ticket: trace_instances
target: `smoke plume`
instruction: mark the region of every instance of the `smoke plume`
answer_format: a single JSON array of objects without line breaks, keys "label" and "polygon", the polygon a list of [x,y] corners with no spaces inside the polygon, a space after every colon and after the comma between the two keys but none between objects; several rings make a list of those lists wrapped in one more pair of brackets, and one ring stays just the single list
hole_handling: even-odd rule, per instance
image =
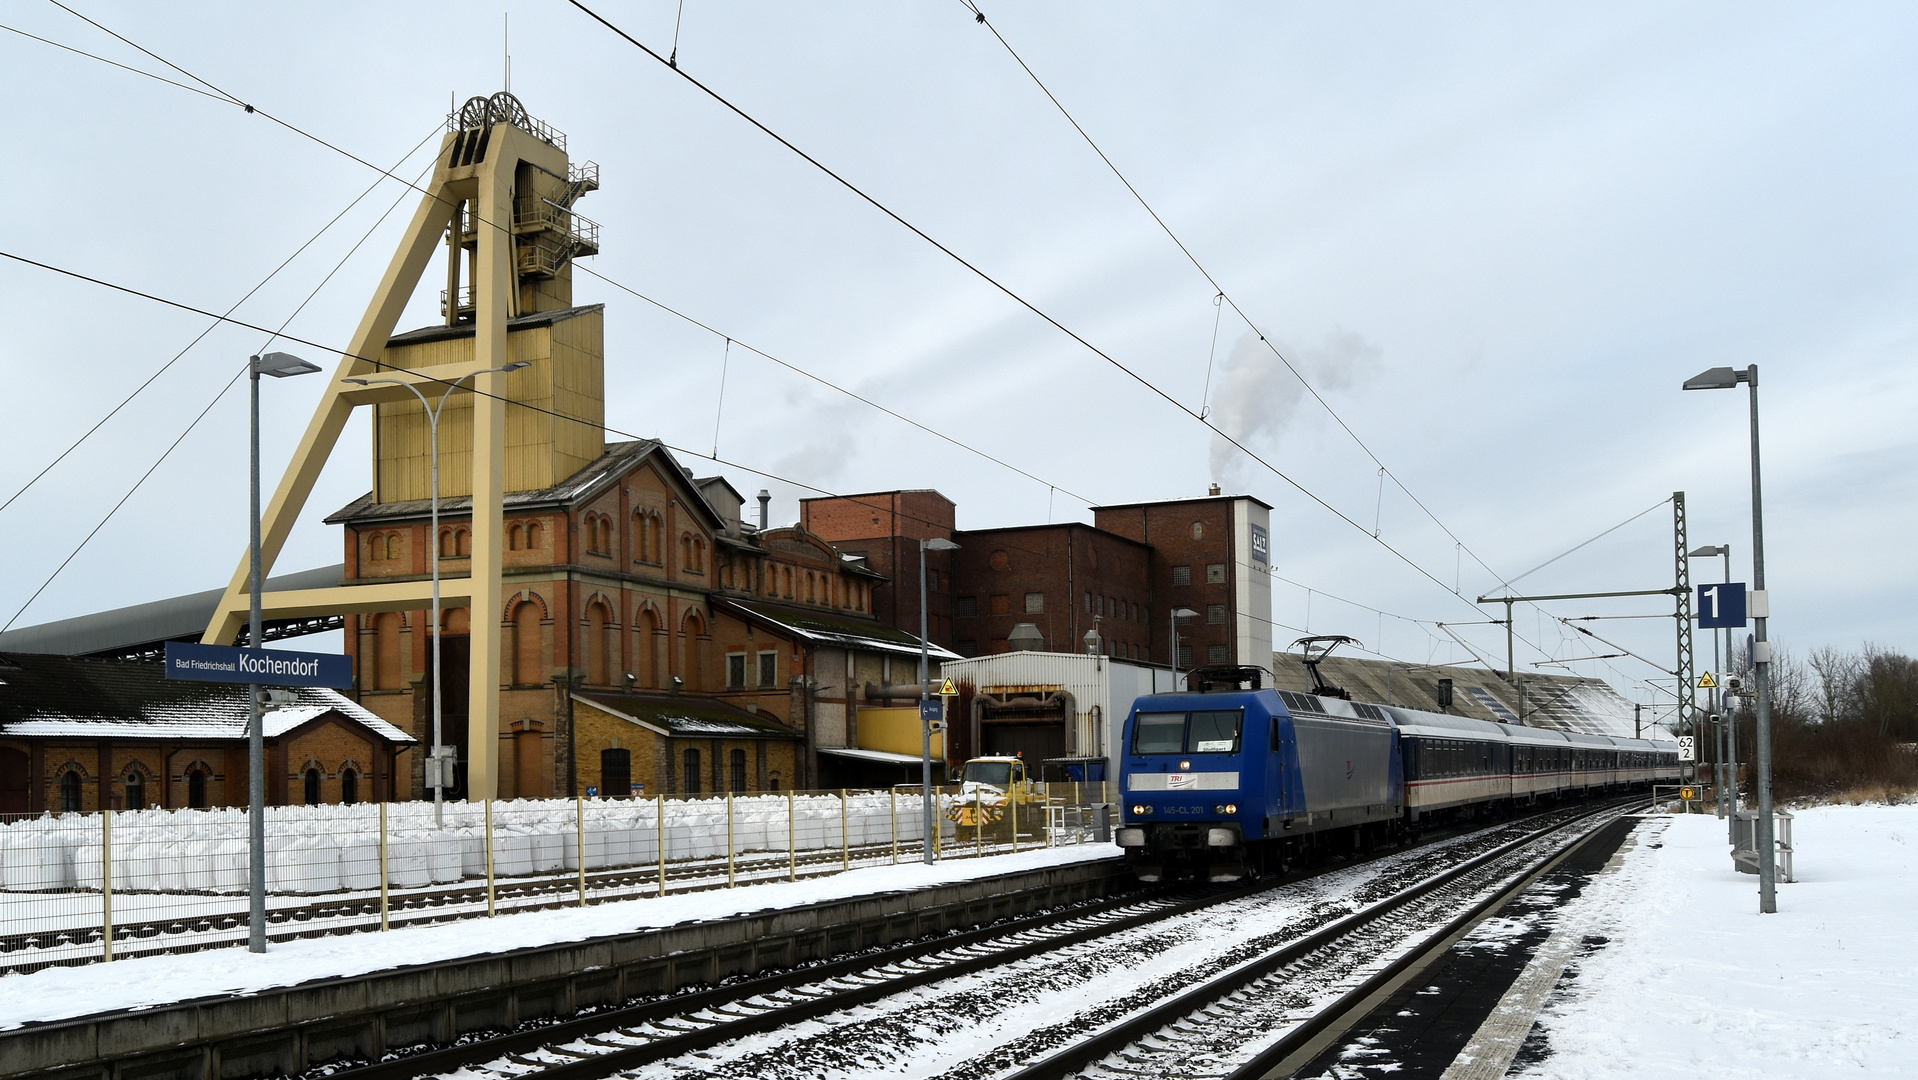
[{"label": "smoke plume", "polygon": [[[1208,419],[1223,433],[1256,451],[1269,446],[1284,432],[1307,393],[1299,379],[1257,335],[1248,331],[1237,340],[1227,357],[1213,391]],[[1370,373],[1380,358],[1381,349],[1357,333],[1341,329],[1332,331],[1317,346],[1302,346],[1276,340],[1272,344],[1323,394],[1351,387]],[[1210,456],[1212,479],[1221,484],[1244,466],[1244,458],[1230,442],[1214,434]]]}]

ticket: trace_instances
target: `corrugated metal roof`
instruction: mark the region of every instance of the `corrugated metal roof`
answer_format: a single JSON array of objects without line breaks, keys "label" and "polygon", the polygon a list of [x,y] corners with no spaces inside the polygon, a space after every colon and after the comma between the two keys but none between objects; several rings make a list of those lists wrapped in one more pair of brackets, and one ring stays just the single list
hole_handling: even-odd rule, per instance
[{"label": "corrugated metal roof", "polygon": [[[716,604],[753,618],[772,624],[810,642],[905,655],[918,656],[921,650],[921,642],[917,636],[877,622],[838,616],[825,612],[729,598],[715,598]],[[927,651],[930,657],[941,662],[961,659],[957,654],[939,645],[928,643]]]},{"label": "corrugated metal roof", "polygon": [[[1455,689],[1450,713],[1492,722],[1510,722],[1497,709],[1501,708],[1527,726],[1577,733],[1632,738],[1634,715],[1633,705],[1601,680],[1561,675],[1525,674],[1519,688],[1483,668],[1441,665],[1411,665],[1388,661],[1336,655],[1323,660],[1320,670],[1328,684],[1346,689],[1354,699],[1438,713],[1437,683],[1440,678],[1452,678]],[[1277,653],[1272,662],[1275,687],[1311,693],[1312,678],[1296,654]]]},{"label": "corrugated metal roof", "polygon": [[[225,590],[214,589],[12,630],[0,635],[0,653],[38,653],[73,656],[115,651],[164,641],[197,640],[211,621]],[[267,578],[264,591],[283,591],[330,587],[341,584],[345,567],[343,563]]]},{"label": "corrugated metal roof", "polygon": [[604,693],[587,691],[576,694],[575,699],[631,721],[665,732],[673,737],[802,739],[797,731],[759,714],[752,713],[717,699],[677,695]]}]

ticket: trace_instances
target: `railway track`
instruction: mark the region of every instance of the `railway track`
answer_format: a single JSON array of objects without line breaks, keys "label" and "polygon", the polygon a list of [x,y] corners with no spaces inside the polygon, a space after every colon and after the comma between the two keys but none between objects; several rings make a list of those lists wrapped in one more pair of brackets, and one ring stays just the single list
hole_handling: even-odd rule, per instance
[{"label": "railway track", "polygon": [[[1624,812],[1623,802],[1595,808],[1535,830],[1293,940],[1249,942],[1230,966],[1146,1010],[1097,1031],[1044,1058],[1004,1075],[1004,1080],[1127,1080],[1166,1076],[1250,1080],[1285,1074],[1282,1067],[1365,1013],[1377,997],[1448,947],[1455,936],[1514,896]],[[1327,986],[1338,991],[1327,1001]]]},{"label": "railway track", "polygon": [[[221,897],[238,905],[230,910],[115,923],[115,958],[203,949],[244,942],[248,924],[243,898]],[[380,926],[380,897],[377,893],[267,909],[268,940],[283,941],[366,931]],[[894,847],[888,842],[789,856],[785,853],[756,853],[736,859],[732,876],[739,885],[822,876],[890,860]],[[103,929],[96,924],[0,935],[0,973],[21,973],[72,962],[79,950],[99,950]],[[387,923],[394,928],[472,918],[486,903],[486,887],[483,883],[389,894]],[[495,909],[505,914],[578,905],[577,870],[496,880]],[[587,872],[588,903],[657,895],[659,875],[657,865]],[[665,893],[672,894],[729,888],[725,858],[668,864]],[[183,894],[188,903],[203,894]]]},{"label": "railway track", "polygon": [[[364,1066],[313,1073],[347,1080],[406,1080],[425,1076],[586,1078],[643,1070],[649,1075],[752,1076],[820,1076],[826,1060],[855,1065],[869,1048],[937,1038],[924,1030],[924,1007],[899,1011],[884,1000],[905,994],[979,1000],[975,985],[1012,969],[1041,971],[1078,962],[1122,938],[1157,935],[1156,948],[1178,941],[1179,932],[1164,930],[1186,916],[1233,903],[1255,904],[1260,896],[1340,870],[1355,871],[1353,862],[1230,888],[1193,889],[1107,900],[813,966],[671,996]],[[1420,879],[1427,894],[1464,878],[1561,824],[1509,839],[1514,825],[1499,826],[1450,841],[1452,848],[1395,852],[1409,864],[1397,872]],[[975,1079],[998,1075],[1023,1062],[975,1060],[947,1076]],[[1373,883],[1371,890],[1389,898],[1365,909],[1404,907],[1389,900],[1397,887]],[[1081,1037],[1052,1030],[1052,1047]],[[1044,1075],[1069,1075],[1072,1065],[1060,1050],[1061,1070]],[[1172,1067],[1161,1075],[1184,1076],[1187,1070]],[[1450,865],[1479,849],[1463,867]]]}]

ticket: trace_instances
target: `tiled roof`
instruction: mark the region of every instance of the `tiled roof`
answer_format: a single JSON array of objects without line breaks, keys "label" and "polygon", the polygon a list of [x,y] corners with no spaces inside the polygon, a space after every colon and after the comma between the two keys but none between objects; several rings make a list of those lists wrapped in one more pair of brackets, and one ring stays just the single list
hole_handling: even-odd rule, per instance
[{"label": "tiled roof", "polygon": [[[165,679],[161,663],[10,653],[0,655],[0,735],[54,737],[123,738],[244,739],[250,706],[248,689],[242,685]],[[296,705],[266,713],[265,735],[274,737],[329,712],[337,712],[389,742],[413,744],[413,737],[332,689],[299,688]]]}]

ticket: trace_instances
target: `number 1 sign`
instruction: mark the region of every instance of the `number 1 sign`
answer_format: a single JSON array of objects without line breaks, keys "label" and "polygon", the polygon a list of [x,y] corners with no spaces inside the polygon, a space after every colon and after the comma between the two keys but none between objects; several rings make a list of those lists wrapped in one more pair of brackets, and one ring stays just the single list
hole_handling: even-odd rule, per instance
[{"label": "number 1 sign", "polygon": [[1743,628],[1747,622],[1747,597],[1745,583],[1723,583],[1697,586],[1696,614],[1698,627],[1702,629]]}]

